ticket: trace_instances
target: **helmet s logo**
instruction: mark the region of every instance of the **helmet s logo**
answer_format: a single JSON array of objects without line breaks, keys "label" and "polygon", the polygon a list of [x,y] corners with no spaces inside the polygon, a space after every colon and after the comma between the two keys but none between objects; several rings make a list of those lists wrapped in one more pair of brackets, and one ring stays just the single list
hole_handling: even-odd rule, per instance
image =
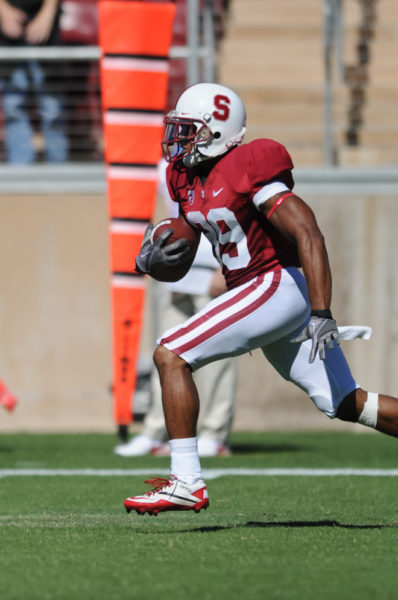
[{"label": "helmet s logo", "polygon": [[225,121],[227,120],[230,114],[230,100],[227,96],[223,95],[216,95],[214,98],[214,104],[216,108],[213,112],[213,117],[218,120]]}]

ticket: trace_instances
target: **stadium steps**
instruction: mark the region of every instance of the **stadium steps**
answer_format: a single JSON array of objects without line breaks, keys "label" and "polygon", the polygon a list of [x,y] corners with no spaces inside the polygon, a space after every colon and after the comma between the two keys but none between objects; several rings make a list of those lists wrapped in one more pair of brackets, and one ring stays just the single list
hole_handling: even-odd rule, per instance
[{"label": "stadium steps", "polygon": [[323,124],[323,103],[322,12],[319,0],[281,0],[274,2],[267,0],[232,0],[224,41],[221,46],[219,75],[221,82],[234,88],[242,97],[247,108],[248,118],[246,140],[264,137],[276,139],[285,144],[294,157],[296,164],[307,166],[322,164]]},{"label": "stadium steps", "polygon": [[[219,81],[232,87],[243,97],[248,113],[248,128],[246,140],[262,137],[276,138],[287,146],[298,166],[314,166],[323,164],[324,120],[323,14],[320,0],[278,0],[233,0],[230,5],[230,12],[219,54]],[[345,134],[349,125],[350,93],[347,84],[334,75],[334,122],[335,140],[340,164],[348,166],[375,164],[390,166],[398,162],[397,138],[398,128],[398,82],[396,78],[396,59],[398,47],[398,2],[394,0],[379,0],[376,4],[376,20],[374,24],[374,34],[370,41],[370,62],[367,66],[367,79],[358,146],[348,146]],[[344,65],[351,66],[357,64],[358,27],[362,19],[359,2],[351,0],[344,3]]]},{"label": "stadium steps", "polygon": [[365,99],[361,115],[362,121],[359,131],[359,145],[352,147],[348,146],[342,147],[340,152],[341,162],[349,166],[365,166],[371,163],[387,166],[393,166],[398,164],[398,151],[397,147],[398,129],[398,81],[396,77],[397,68],[398,40],[398,3],[394,0],[379,0],[376,4],[376,17],[374,25],[374,34],[370,44],[370,58],[367,68],[367,83],[365,91]]}]

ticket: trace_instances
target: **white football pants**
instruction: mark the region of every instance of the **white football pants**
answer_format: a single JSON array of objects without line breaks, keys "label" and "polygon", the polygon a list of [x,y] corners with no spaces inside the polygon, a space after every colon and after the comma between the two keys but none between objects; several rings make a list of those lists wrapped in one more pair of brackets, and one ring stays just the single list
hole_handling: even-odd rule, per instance
[{"label": "white football pants", "polygon": [[159,342],[186,361],[194,371],[207,364],[223,358],[239,355],[260,347],[268,360],[284,378],[294,383],[307,393],[319,409],[331,418],[335,417],[339,405],[344,398],[358,386],[353,378],[341,348],[335,344],[332,350],[326,349],[326,357],[323,362],[318,355],[312,365],[308,362],[311,346],[310,340],[297,344],[290,341],[300,332],[309,319],[310,309],[305,279],[297,268],[291,267],[258,276],[252,280],[219,296],[183,324],[167,331]]}]

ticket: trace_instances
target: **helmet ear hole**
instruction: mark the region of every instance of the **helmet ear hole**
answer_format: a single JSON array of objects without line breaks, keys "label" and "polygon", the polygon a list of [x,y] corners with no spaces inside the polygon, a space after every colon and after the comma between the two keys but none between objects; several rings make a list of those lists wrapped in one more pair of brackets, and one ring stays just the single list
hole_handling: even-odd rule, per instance
[{"label": "helmet ear hole", "polygon": [[217,131],[213,134],[213,138],[215,139],[219,139],[221,136],[221,132]]}]

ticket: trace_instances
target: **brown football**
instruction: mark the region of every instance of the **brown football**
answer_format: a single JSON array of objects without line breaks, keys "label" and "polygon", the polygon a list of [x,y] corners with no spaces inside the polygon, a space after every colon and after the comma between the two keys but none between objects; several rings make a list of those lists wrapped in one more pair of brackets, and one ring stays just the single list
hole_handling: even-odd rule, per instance
[{"label": "brown football", "polygon": [[198,236],[196,231],[183,217],[178,218],[171,218],[165,219],[157,223],[151,233],[151,242],[154,243],[163,232],[168,229],[172,229],[173,233],[167,240],[166,245],[169,245],[182,238],[184,238],[190,250],[189,254],[185,258],[183,263],[176,264],[174,267],[165,268],[156,272],[151,271],[151,276],[158,281],[167,282],[174,282],[179,280],[187,274],[195,256],[198,243]]}]

